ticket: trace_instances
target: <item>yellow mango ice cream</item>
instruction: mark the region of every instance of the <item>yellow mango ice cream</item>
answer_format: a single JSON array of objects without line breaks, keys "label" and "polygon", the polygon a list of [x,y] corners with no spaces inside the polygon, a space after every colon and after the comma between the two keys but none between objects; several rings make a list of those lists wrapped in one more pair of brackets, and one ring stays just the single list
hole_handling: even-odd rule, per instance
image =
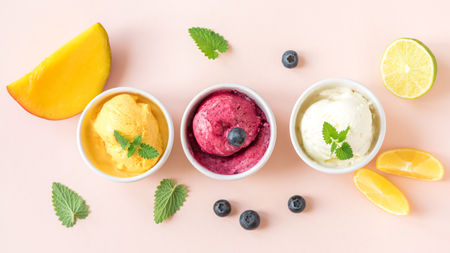
[{"label": "yellow mango ice cream", "polygon": [[[117,170],[129,173],[142,173],[152,168],[158,161],[164,151],[163,142],[158,122],[153,114],[149,104],[137,102],[138,98],[137,96],[126,94],[122,94],[114,97],[105,103],[93,123],[94,130],[104,142],[104,147],[114,163]],[[144,159],[136,151],[129,159],[127,155],[127,150],[123,150],[113,134],[115,129],[131,143],[135,137],[142,135],[142,142],[151,146],[158,151],[159,156],[152,159]]]}]

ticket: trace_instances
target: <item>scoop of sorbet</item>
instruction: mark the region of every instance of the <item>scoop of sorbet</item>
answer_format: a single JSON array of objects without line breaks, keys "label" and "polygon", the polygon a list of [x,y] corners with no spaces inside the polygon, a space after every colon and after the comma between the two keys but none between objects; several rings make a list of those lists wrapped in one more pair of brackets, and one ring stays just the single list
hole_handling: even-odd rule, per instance
[{"label": "scoop of sorbet", "polygon": [[[227,91],[214,94],[203,101],[198,110],[193,120],[193,133],[202,151],[211,154],[221,156],[229,156],[250,145],[256,138],[260,129],[261,119],[256,113],[255,105],[243,97],[231,91]],[[241,146],[234,146],[229,143],[227,136],[230,130],[236,128],[240,128],[244,130],[246,135],[246,140]]]},{"label": "scoop of sorbet", "polygon": [[105,143],[106,151],[110,154],[112,159],[117,164],[117,169],[128,172],[136,172],[141,173],[146,171],[153,167],[158,161],[159,157],[154,159],[144,159],[136,153],[128,159],[127,151],[123,150],[113,134],[115,129],[124,136],[129,142],[133,141],[135,137],[142,135],[142,142],[152,146],[157,150],[160,155],[163,152],[162,139],[159,129],[158,122],[152,113],[149,105],[144,103],[137,103],[138,97],[126,94],[122,94],[116,96],[105,103],[94,122],[94,129]]}]

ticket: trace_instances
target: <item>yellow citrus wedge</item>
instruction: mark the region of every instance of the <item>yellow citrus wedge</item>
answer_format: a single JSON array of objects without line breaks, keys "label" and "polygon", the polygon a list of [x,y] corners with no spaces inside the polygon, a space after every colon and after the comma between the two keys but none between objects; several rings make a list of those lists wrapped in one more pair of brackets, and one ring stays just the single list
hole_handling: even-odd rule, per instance
[{"label": "yellow citrus wedge", "polygon": [[399,38],[389,45],[384,54],[381,63],[381,72],[383,81],[387,89],[396,96],[407,99],[414,99],[420,97],[430,90],[434,83],[437,72],[437,64],[434,56],[427,46],[418,40],[409,38]]},{"label": "yellow citrus wedge", "polygon": [[434,156],[427,152],[419,150],[407,148],[397,149],[387,151],[379,155],[376,162],[376,168],[382,171],[400,176],[427,181],[436,181],[442,179],[444,171],[443,165]]},{"label": "yellow citrus wedge", "polygon": [[410,209],[409,204],[406,198],[403,194],[394,184],[384,177],[376,172],[372,170],[365,168],[361,168],[355,172],[353,179],[355,184],[362,194],[371,201],[371,202],[385,211],[392,214],[402,216],[409,214]]}]

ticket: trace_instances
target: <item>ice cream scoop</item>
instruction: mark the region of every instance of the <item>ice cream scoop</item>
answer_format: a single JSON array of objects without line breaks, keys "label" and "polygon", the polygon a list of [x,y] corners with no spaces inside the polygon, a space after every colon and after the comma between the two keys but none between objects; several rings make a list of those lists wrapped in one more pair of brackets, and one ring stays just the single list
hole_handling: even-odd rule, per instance
[{"label": "ice cream scoop", "polygon": [[[196,140],[202,151],[212,155],[223,156],[229,156],[249,146],[256,138],[260,130],[261,120],[261,116],[257,115],[255,103],[250,101],[241,94],[234,92],[225,91],[218,92],[207,98],[200,106],[193,120],[193,131]],[[245,133],[246,137],[244,142],[239,145],[234,145],[229,142],[228,137],[230,131],[235,131],[236,128],[242,129]]]},{"label": "ice cream scoop", "polygon": [[[311,168],[321,172],[332,174],[340,174],[353,172],[363,167],[375,157],[383,143],[386,131],[386,118],[382,105],[374,93],[366,86],[354,80],[343,78],[330,78],[318,82],[312,85],[301,94],[295,104],[291,113],[289,128],[291,141],[296,152],[301,159]],[[340,165],[333,164],[325,165],[315,160],[312,156],[307,153],[303,142],[303,138],[301,128],[301,122],[307,110],[313,104],[321,100],[329,98],[329,94],[323,91],[337,89],[344,88],[362,96],[366,100],[371,112],[372,118],[372,133],[373,137],[367,153],[362,157],[348,165],[344,164]],[[318,128],[323,130],[323,124]],[[341,131],[342,127],[336,130]],[[330,147],[330,155],[331,153],[331,144]]]},{"label": "ice cream scoop", "polygon": [[[332,167],[354,164],[366,156],[373,141],[373,130],[371,104],[360,94],[348,88],[341,87],[322,91],[319,95],[321,99],[310,106],[306,111],[301,120],[301,134],[304,148],[307,154],[316,161],[324,165]],[[328,122],[338,131],[342,131],[349,127],[349,131],[345,140],[352,147],[354,157],[347,160],[341,160],[336,157],[336,152],[331,156],[331,145],[325,142],[322,131],[324,122]]]},{"label": "ice cream scoop", "polygon": [[[170,114],[162,103],[153,95],[143,90],[130,87],[119,87],[106,90],[91,101],[80,116],[77,131],[77,142],[81,157],[89,168],[96,174],[108,180],[116,182],[134,182],[146,178],[162,168],[170,155],[174,140],[174,132],[173,123]],[[160,155],[156,164],[148,170],[144,172],[129,172],[125,170],[118,170],[116,161],[113,161],[112,157],[107,151],[106,143],[99,135],[94,127],[96,121],[100,112],[105,104],[113,98],[123,94],[128,94],[133,97],[137,96],[136,104],[147,104],[150,108],[151,114],[155,117],[162,140],[162,153],[158,151]]]},{"label": "ice cream scoop", "polygon": [[113,134],[115,129],[131,143],[136,136],[142,135],[142,143],[145,143],[155,148],[159,154],[163,154],[163,147],[161,135],[157,121],[152,113],[149,105],[145,103],[136,103],[138,97],[127,94],[122,94],[114,97],[104,104],[102,108],[94,122],[94,129],[104,142],[106,148],[106,152],[110,154],[112,159],[117,166],[118,170],[129,172],[141,173],[150,169],[158,162],[159,156],[153,159],[145,159],[139,156],[137,152],[131,157],[127,157],[127,151],[122,148]]},{"label": "ice cream scoop", "polygon": [[[273,114],[263,99],[254,91],[244,86],[235,84],[223,84],[221,85],[213,86],[203,91],[189,104],[183,117],[181,130],[182,144],[186,155],[193,165],[204,174],[220,180],[232,180],[245,177],[259,170],[267,160],[274,147],[276,135],[276,128]],[[227,153],[231,155],[222,155]]]}]

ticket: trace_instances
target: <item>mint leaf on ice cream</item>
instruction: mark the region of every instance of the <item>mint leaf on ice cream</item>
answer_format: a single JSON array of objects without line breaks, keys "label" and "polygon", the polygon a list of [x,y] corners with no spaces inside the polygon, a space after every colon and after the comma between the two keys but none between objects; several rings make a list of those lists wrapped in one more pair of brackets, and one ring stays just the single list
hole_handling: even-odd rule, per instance
[{"label": "mint leaf on ice cream", "polygon": [[140,135],[134,138],[133,142],[131,143],[123,136],[116,130],[114,130],[114,135],[116,139],[121,146],[123,150],[127,150],[127,157],[129,158],[133,156],[137,150],[139,155],[143,158],[146,159],[151,159],[155,158],[159,156],[159,153],[154,147],[144,143],[142,143],[142,135]]},{"label": "mint leaf on ice cream", "polygon": [[336,156],[341,160],[345,160],[349,159],[353,157],[353,152],[351,147],[347,142],[343,142],[345,143],[342,143],[342,146],[336,149]]},{"label": "mint leaf on ice cream", "polygon": [[116,130],[114,130],[114,135],[116,139],[124,151],[125,150],[130,146],[130,144],[127,139],[123,136]]},{"label": "mint leaf on ice cream", "polygon": [[[326,122],[324,122],[322,131],[323,137],[324,140],[326,144],[331,144],[331,157],[336,150],[336,157],[340,160],[345,160],[349,159],[353,157],[353,151],[351,147],[348,142],[342,142],[346,139],[348,131],[350,130],[350,126],[348,126],[345,130],[338,132],[330,123]],[[339,147],[338,143],[342,143]]]},{"label": "mint leaf on ice cream", "polygon": [[138,150],[138,154],[145,159],[152,159],[158,157],[159,155],[158,151],[153,147],[147,144],[143,143],[139,146],[142,147]]},{"label": "mint leaf on ice cream", "polygon": [[337,142],[340,143],[344,141],[346,139],[348,131],[349,131],[350,127],[348,126],[346,130],[339,132]]},{"label": "mint leaf on ice cream", "polygon": [[322,132],[324,140],[325,140],[326,144],[332,144],[332,139],[337,139],[338,137],[338,133],[336,129],[330,124],[328,122],[324,122],[323,128]]},{"label": "mint leaf on ice cream", "polygon": [[133,145],[138,146],[140,146],[142,141],[142,135],[140,135],[136,137],[133,141]]},{"label": "mint leaf on ice cream", "polygon": [[133,144],[131,144],[128,149],[127,153],[127,157],[129,158],[136,152],[137,148],[138,147]]},{"label": "mint leaf on ice cream", "polygon": [[332,156],[335,150],[336,150],[337,146],[336,142],[333,142],[331,148],[331,154]]}]

